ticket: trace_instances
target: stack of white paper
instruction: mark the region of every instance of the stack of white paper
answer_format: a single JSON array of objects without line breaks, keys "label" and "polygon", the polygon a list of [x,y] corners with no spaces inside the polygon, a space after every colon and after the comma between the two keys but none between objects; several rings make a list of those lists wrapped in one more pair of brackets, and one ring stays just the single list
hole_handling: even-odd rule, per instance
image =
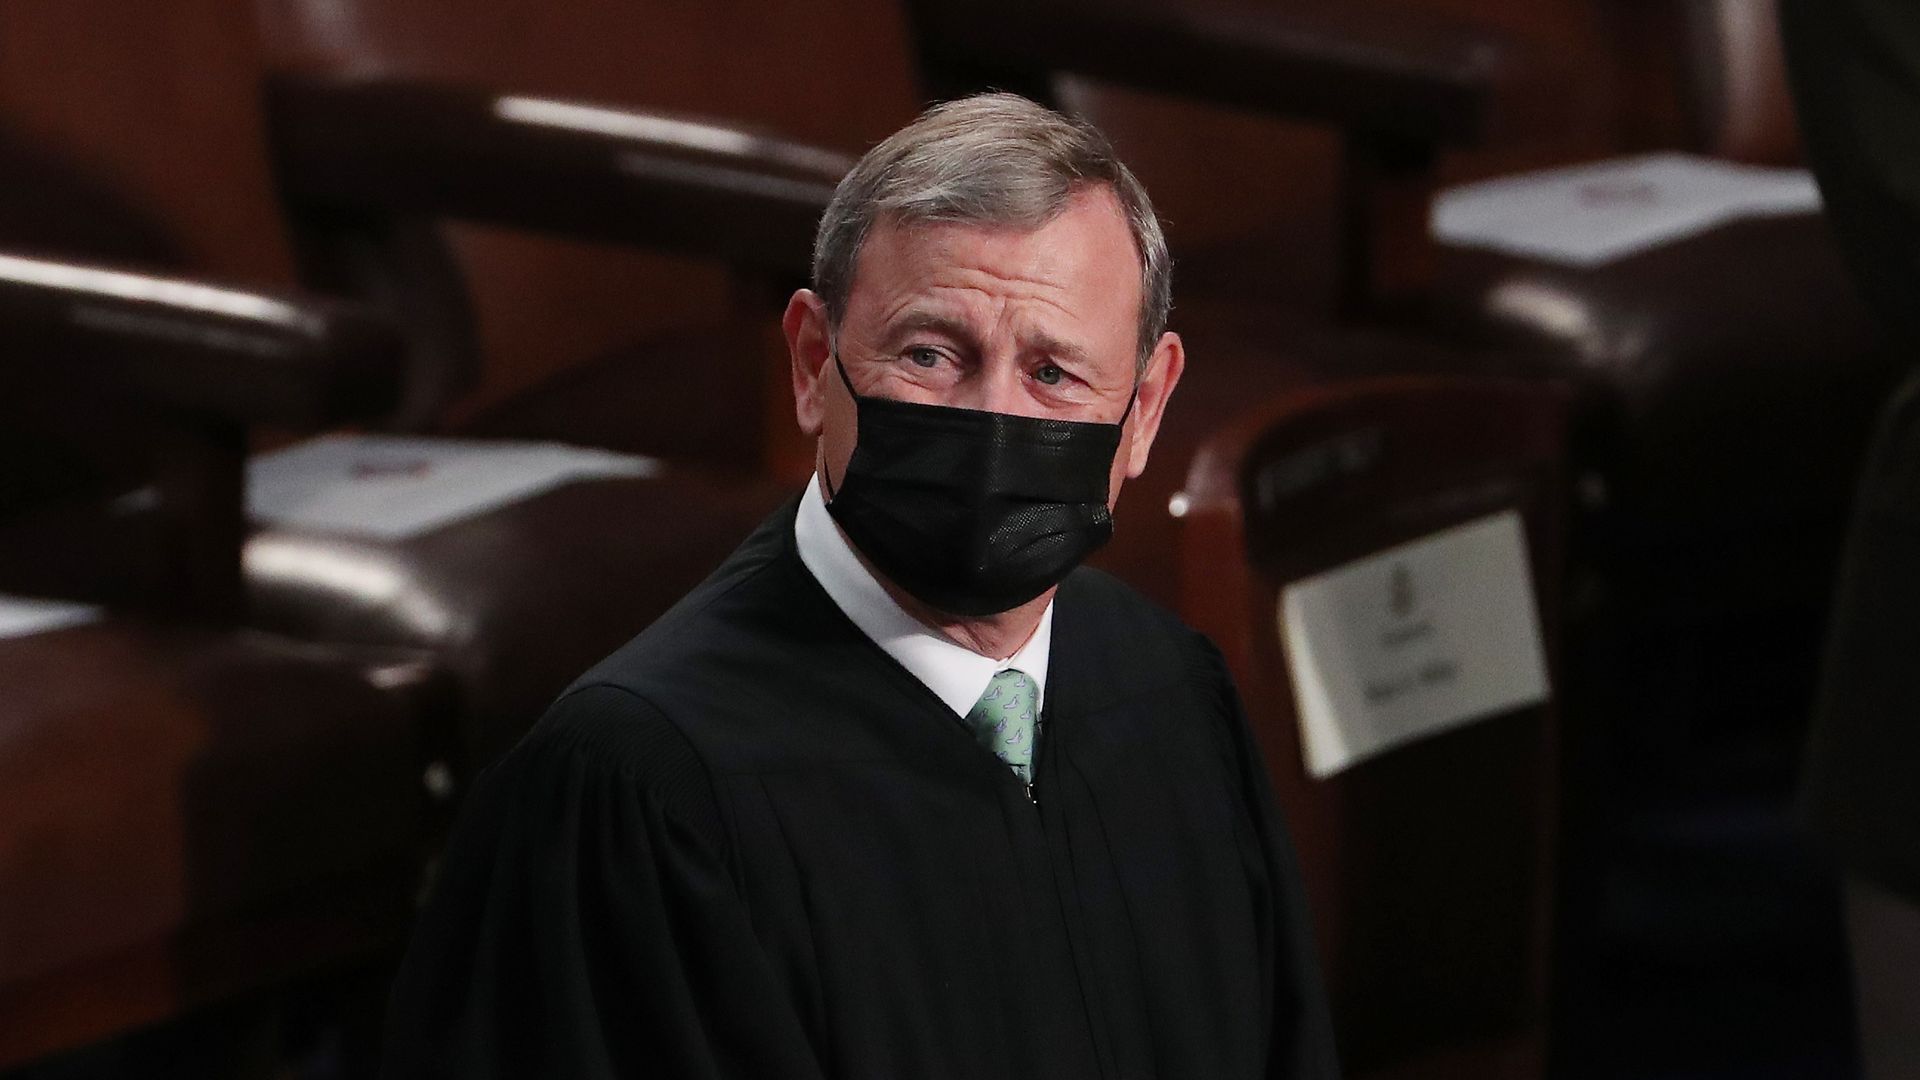
[{"label": "stack of white paper", "polygon": [[1822,203],[1814,179],[1804,170],[1752,166],[1674,153],[1611,160],[1484,181],[1449,189],[1436,199],[1430,228],[1437,240],[1462,246],[1482,247],[1579,266],[1599,265],[1695,234],[1739,218],[1816,212]]},{"label": "stack of white paper", "polygon": [[405,539],[575,481],[614,477],[646,477],[658,470],[653,459],[558,444],[371,435],[333,435],[253,458],[248,465],[247,510],[255,521],[386,540]]}]

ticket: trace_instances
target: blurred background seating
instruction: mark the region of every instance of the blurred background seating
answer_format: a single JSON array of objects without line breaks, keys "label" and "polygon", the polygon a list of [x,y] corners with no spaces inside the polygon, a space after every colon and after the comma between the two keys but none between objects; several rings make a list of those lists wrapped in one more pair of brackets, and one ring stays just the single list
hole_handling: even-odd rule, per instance
[{"label": "blurred background seating", "polygon": [[[1524,539],[1523,560],[1498,569],[1527,581],[1546,629],[1542,647],[1553,656],[1565,538],[1566,414],[1562,394],[1534,383],[1456,379],[1351,381],[1287,396],[1219,431],[1198,452],[1181,497],[1183,616],[1220,645],[1243,697],[1299,849],[1344,1066],[1349,1076],[1544,1076],[1561,748],[1553,701],[1510,708],[1329,773],[1304,748],[1281,611],[1288,587],[1380,552],[1513,514]],[[1432,582],[1408,580],[1403,626],[1418,626],[1423,597]]]},{"label": "blurred background seating", "polygon": [[[839,169],[935,96],[992,83],[1086,112],[1112,134],[1167,216],[1177,263],[1175,315],[1194,359],[1146,477],[1129,488],[1116,541],[1099,561],[1162,602],[1210,619],[1173,567],[1196,525],[1167,513],[1207,442],[1325,406],[1327,387],[1370,376],[1505,377],[1564,384],[1573,396],[1565,525],[1531,494],[1566,773],[1542,778],[1540,816],[1561,789],[1552,948],[1527,940],[1553,989],[1513,1006],[1526,1045],[1515,1074],[1569,1075],[1719,1075],[1848,1067],[1831,897],[1784,820],[1846,496],[1886,371],[1843,283],[1816,210],[1738,219],[1599,262],[1570,263],[1433,229],[1486,182],[1552,180],[1536,170],[1672,150],[1745,165],[1792,166],[1797,155],[1767,3],[1634,0],[1161,3],[706,5],[317,0],[77,0],[0,9],[0,244],[27,252],[332,294],[365,303],[397,332],[384,401],[321,417],[246,414],[251,440],[226,423],[215,448],[120,387],[138,371],[102,367],[101,384],[40,387],[25,415],[87,447],[7,425],[0,590],[110,602],[106,623],[22,638],[21,693],[52,694],[90,662],[44,651],[70,635],[116,634],[126,611],[210,585],[226,599],[189,623],[223,643],[244,625],[327,668],[401,651],[446,698],[448,791],[509,743],[568,678],[652,620],[804,476],[810,457],[793,433],[776,319],[786,290],[804,280],[809,226]],[[214,572],[173,566],[133,491],[158,447],[196,446],[234,489],[247,442],[284,477],[317,445],[345,448],[333,466],[382,475],[532,441],[612,451],[584,476],[395,536],[265,522]],[[1329,825],[1268,741],[1269,760],[1308,848],[1390,852],[1393,839]],[[1227,650],[1273,740],[1290,730],[1277,656]],[[1338,976],[1347,1033],[1424,982],[1379,983],[1380,970]],[[1437,415],[1410,427],[1442,464],[1466,439]],[[291,445],[293,434],[343,424],[404,440]],[[244,529],[232,500],[201,531],[226,553]],[[1535,918],[1535,879],[1514,877],[1496,899]],[[1632,204],[1652,189],[1602,172],[1587,185]],[[343,705],[338,739],[349,741],[381,707]],[[155,644],[150,677],[202,668]],[[1379,912],[1372,897],[1331,891],[1320,903]],[[1442,415],[1477,383],[1424,398]],[[1374,765],[1413,774],[1431,765],[1390,754]],[[1363,555],[1372,526],[1355,526],[1342,551]],[[56,515],[44,495],[88,491]],[[1535,715],[1464,737],[1491,740]]]},{"label": "blurred background seating", "polygon": [[[240,567],[245,432],[258,424],[300,428],[339,423],[390,405],[398,390],[399,335],[374,316],[337,305],[122,268],[0,253],[0,323],[10,347],[0,386],[9,478],[0,523],[0,594],[0,613],[0,773],[7,796],[0,806],[0,1013],[0,1070],[155,1023],[212,1033],[185,1046],[184,1070],[232,1068],[243,1045],[262,1048],[286,994],[379,965],[402,944],[445,809],[428,781],[442,769],[453,719],[449,688],[432,657],[408,650],[317,648],[244,628]],[[212,1021],[206,1010],[245,1003]]]}]

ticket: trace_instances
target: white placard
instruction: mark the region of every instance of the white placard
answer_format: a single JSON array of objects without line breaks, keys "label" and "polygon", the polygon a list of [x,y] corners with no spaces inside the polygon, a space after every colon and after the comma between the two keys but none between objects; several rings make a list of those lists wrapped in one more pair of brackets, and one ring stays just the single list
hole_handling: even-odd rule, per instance
[{"label": "white placard", "polygon": [[248,514],[256,521],[387,540],[405,539],[575,481],[609,477],[647,477],[659,469],[653,459],[560,444],[380,435],[333,435],[251,458],[247,478]]},{"label": "white placard", "polygon": [[1462,185],[1443,192],[1435,201],[1431,227],[1436,239],[1461,246],[1485,247],[1577,266],[1595,266],[1659,246],[1739,218],[1818,211],[1822,202],[1815,182],[1805,170],[1751,166],[1675,153],[1667,153],[1609,160]]},{"label": "white placard", "polygon": [[0,595],[0,639],[23,637],[98,621],[104,612],[99,607],[71,602]]},{"label": "white placard", "polygon": [[1506,511],[1371,555],[1287,586],[1280,595],[1278,622],[1294,688],[1307,769],[1321,779],[1402,744],[1506,711],[1545,701],[1549,692],[1543,647],[1521,522],[1517,512]]}]

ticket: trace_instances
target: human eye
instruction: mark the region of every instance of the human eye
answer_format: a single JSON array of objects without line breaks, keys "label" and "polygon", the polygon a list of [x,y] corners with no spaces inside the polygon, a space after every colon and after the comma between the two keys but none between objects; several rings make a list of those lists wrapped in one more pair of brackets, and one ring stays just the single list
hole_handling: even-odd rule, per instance
[{"label": "human eye", "polygon": [[1091,391],[1083,374],[1075,369],[1071,364],[1044,358],[1029,368],[1028,377],[1039,391],[1058,398],[1077,399]]},{"label": "human eye", "polygon": [[915,345],[907,348],[904,352],[905,358],[918,367],[925,369],[931,369],[939,366],[943,358],[943,353],[935,347],[924,345]]}]

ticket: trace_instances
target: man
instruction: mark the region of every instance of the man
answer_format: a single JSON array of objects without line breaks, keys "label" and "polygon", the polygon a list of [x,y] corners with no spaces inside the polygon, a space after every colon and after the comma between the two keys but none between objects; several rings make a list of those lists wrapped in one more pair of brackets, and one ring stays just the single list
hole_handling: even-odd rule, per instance
[{"label": "man", "polygon": [[1142,469],[1185,361],[1179,336],[1163,331],[1169,306],[1165,244],[1146,195],[1097,130],[1006,94],[942,105],[872,150],[843,181],[818,230],[813,289],[796,293],[785,314],[800,426],[819,442],[815,481],[673,611],[579,681],[474,792],[394,997],[388,1075],[484,1077],[1107,1077],[1333,1077],[1331,1041],[1291,856],[1229,678],[1212,646],[1108,577],[1074,566],[1110,533],[1113,498]]}]

